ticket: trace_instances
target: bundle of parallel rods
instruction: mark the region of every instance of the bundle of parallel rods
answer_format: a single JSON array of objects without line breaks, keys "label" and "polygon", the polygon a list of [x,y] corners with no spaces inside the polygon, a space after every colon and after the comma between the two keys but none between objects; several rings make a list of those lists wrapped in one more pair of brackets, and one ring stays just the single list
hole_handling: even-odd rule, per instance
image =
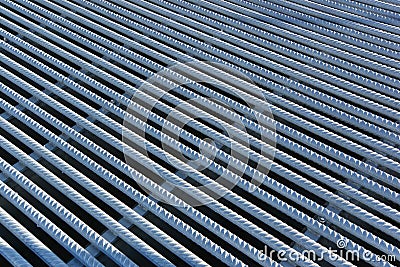
[{"label": "bundle of parallel rods", "polygon": [[[0,266],[362,266],[400,266],[400,6],[398,0],[142,0],[0,0]],[[269,110],[269,115],[260,111],[259,106]]]}]

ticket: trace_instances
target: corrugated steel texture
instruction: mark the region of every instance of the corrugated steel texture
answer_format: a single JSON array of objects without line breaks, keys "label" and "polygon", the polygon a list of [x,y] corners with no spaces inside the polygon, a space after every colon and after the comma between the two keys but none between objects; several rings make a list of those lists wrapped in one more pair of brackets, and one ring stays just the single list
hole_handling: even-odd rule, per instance
[{"label": "corrugated steel texture", "polygon": [[0,0],[0,266],[380,266],[400,266],[400,260],[400,30],[400,3],[396,0],[212,0],[82,0],[56,1]]}]

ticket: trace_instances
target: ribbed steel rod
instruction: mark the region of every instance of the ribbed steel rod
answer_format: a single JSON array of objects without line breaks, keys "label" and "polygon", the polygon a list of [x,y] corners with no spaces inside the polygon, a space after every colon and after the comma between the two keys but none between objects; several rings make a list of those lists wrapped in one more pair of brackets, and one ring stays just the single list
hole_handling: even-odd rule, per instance
[{"label": "ribbed steel rod", "polygon": [[[212,9],[227,15],[240,17],[240,21],[248,23],[258,28],[267,29],[278,34],[282,34],[289,39],[294,39],[306,45],[310,44],[310,42],[320,49],[328,51],[332,54],[333,51],[346,51],[352,54],[359,55],[359,59],[367,58],[385,65],[396,67],[400,66],[398,60],[382,55],[379,51],[373,52],[359,46],[347,43],[337,39],[337,36],[330,37],[326,35],[326,30],[323,27],[301,20],[302,17],[307,15],[299,12],[286,13],[289,9],[270,2],[263,2],[263,6],[249,2],[250,1],[235,0],[235,3],[241,3],[234,8],[241,13],[225,8],[216,6]],[[244,5],[252,9],[242,8],[240,5]],[[327,31],[329,33],[336,33],[333,31]],[[378,72],[384,70],[377,68]],[[360,63],[357,59],[354,63]],[[300,13],[300,17],[297,15]],[[280,12],[274,11],[279,10]]]},{"label": "ribbed steel rod", "polygon": [[[0,192],[4,197],[25,214],[34,221],[37,225],[58,242],[83,264],[87,266],[105,267],[99,261],[58,227],[21,197],[5,184],[0,181]],[[76,217],[31,181],[2,159],[0,159],[0,170],[6,174],[29,193],[41,202],[45,202],[47,207],[57,213],[65,221],[69,220],[72,227],[74,227],[77,232],[83,234],[87,233],[87,237],[92,237],[92,242],[103,243],[109,243],[91,229],[82,221]]]},{"label": "ribbed steel rod", "polygon": [[[376,176],[377,173],[375,172],[376,173],[372,173],[371,174],[370,169],[365,169],[365,171],[372,175]],[[128,50],[121,47],[119,50],[119,51],[124,52],[126,53],[127,51]],[[365,165],[361,165],[359,164],[354,166],[357,168],[362,167]],[[143,61],[144,64],[148,63],[147,61]],[[101,39],[100,42],[104,41],[104,37],[102,41]],[[85,80],[81,80],[85,82],[87,80],[83,79]],[[131,53],[128,54],[131,55],[132,55],[132,51]],[[74,73],[71,73],[71,75],[74,75]],[[280,126],[279,122],[278,125],[279,126]],[[394,165],[392,166],[396,166],[398,165]],[[88,23],[90,23],[89,20]],[[41,56],[40,53],[39,56]],[[356,158],[355,161],[357,161]],[[372,150],[371,152],[373,153]],[[108,44],[107,42],[106,44]],[[235,108],[234,106],[233,108]],[[372,168],[374,168],[373,166]],[[285,130],[286,132],[286,129]]]},{"label": "ribbed steel rod", "polygon": [[[61,149],[82,162],[92,170],[117,188],[124,194],[131,198],[141,206],[150,211],[178,230],[184,233],[187,232],[189,238],[193,239],[197,243],[203,245],[210,253],[215,254],[217,258],[229,260],[224,262],[230,265],[242,265],[239,261],[204,236],[160,206],[150,199],[146,197],[131,186],[124,182],[119,178],[112,174],[87,156],[60,138],[56,136],[44,127],[36,123],[32,124],[33,120],[17,111],[8,104],[3,105],[3,102],[0,102],[1,106],[16,117],[20,119],[25,123],[29,123],[36,130],[40,129],[39,133],[59,147]],[[28,101],[9,88],[3,86],[2,89],[10,93],[9,96],[19,100],[27,109],[35,113],[56,127],[64,133],[68,133],[71,137],[85,146],[86,143],[91,145],[86,147],[90,150],[94,148],[98,151],[102,150],[92,142],[46,112]],[[110,158],[105,158],[109,160]]]},{"label": "ribbed steel rod", "polygon": [[[0,224],[10,235],[0,239],[0,261],[30,266],[35,261],[48,265],[75,266],[136,266],[148,263],[157,266],[187,265],[192,266],[224,265],[231,266],[354,266],[395,267],[400,261],[400,150],[400,19],[400,7],[392,0],[248,0],[126,0],[18,1],[0,0],[0,147],[4,155],[0,157],[0,197],[4,202],[0,209]],[[43,229],[36,234],[34,224]]]},{"label": "ribbed steel rod", "polygon": [[[271,62],[267,63],[265,59],[248,51],[215,38],[207,36],[201,32],[193,29],[171,20],[163,18],[155,13],[140,9],[136,5],[136,9],[141,13],[146,12],[146,15],[154,16],[170,27],[165,26],[143,17],[126,9],[117,6],[113,4],[102,0],[95,1],[102,6],[105,6],[126,16],[137,21],[145,22],[156,29],[165,29],[177,39],[188,42],[195,47],[201,47],[207,51],[212,51],[217,54],[222,58],[240,65],[244,65],[239,58],[230,55],[229,57],[222,51],[216,47],[210,48],[208,44],[203,41],[214,44],[218,44],[222,48],[234,51],[241,54],[241,56],[250,59],[266,66],[276,64]],[[365,121],[342,112],[333,107],[329,107],[330,114],[345,122],[350,122],[361,129],[381,137],[386,138],[396,143],[400,143],[399,137],[394,133],[386,133],[386,131]],[[393,118],[400,118],[400,113],[393,111],[386,107],[382,107],[371,101],[365,100],[359,100],[357,104],[366,103],[372,108],[383,112],[388,115],[392,114]],[[252,70],[271,79],[277,79],[279,75],[260,67],[254,66]],[[283,78],[284,85],[298,86],[301,92],[307,91],[307,86],[300,84],[294,80]],[[316,101],[310,102],[307,103],[322,112],[326,112],[326,105]],[[195,34],[203,40],[199,41],[185,34],[181,34],[169,27],[178,28],[186,33]],[[334,91],[341,90],[336,87],[332,87],[326,83],[320,83],[313,79],[312,84],[319,84],[326,88],[330,88]],[[296,76],[296,71],[288,71],[288,75]],[[297,94],[302,97],[296,99],[300,100],[306,98],[300,93]],[[302,79],[305,75],[301,74],[295,79]],[[356,101],[357,97],[353,96],[351,101]],[[289,91],[283,91],[284,94]],[[84,6],[87,3],[83,2]],[[349,94],[347,91],[345,94]],[[313,90],[308,88],[308,90]],[[125,2],[120,3],[124,4]]]},{"label": "ribbed steel rod", "polygon": [[[225,217],[231,218],[232,221],[244,230],[247,231],[255,237],[264,240],[262,241],[273,246],[277,246],[278,251],[280,246],[284,246],[282,243],[270,235],[231,210],[220,204],[189,184],[163,168],[157,164],[137,152],[103,130],[91,124],[84,123],[82,119],[75,113],[71,113],[71,111],[64,108],[60,108],[71,114],[70,119],[75,120],[80,125],[102,135],[98,136],[115,147],[126,153],[140,162],[144,166],[145,166],[156,175],[161,174],[163,178],[179,186],[185,190],[190,190],[191,196],[209,202],[209,205],[213,204],[215,212],[216,211]],[[54,86],[21,66],[16,69],[24,70],[24,73],[29,73],[30,76],[42,81],[43,85],[49,89],[58,91],[58,95],[61,97],[67,97],[69,94],[62,92]],[[89,107],[83,102],[69,95],[69,102],[74,98],[74,100],[70,103],[79,103],[80,108],[91,110],[90,111],[91,116],[98,117],[104,117],[104,115]],[[0,60],[5,60],[7,59],[0,54]],[[10,61],[7,62],[12,66],[18,66]],[[20,80],[10,73],[9,75],[13,76],[15,80]],[[287,245],[284,250],[291,250]],[[53,103],[54,107],[59,105]]]},{"label": "ribbed steel rod", "polygon": [[32,267],[32,265],[24,258],[12,247],[3,239],[0,236],[0,255],[4,257],[12,266],[19,267]]},{"label": "ribbed steel rod", "polygon": [[159,47],[159,46],[158,45],[158,47]]},{"label": "ribbed steel rod", "polygon": [[[195,51],[199,52],[200,55],[204,55],[206,57],[203,59],[213,60],[219,62],[224,63],[236,69],[238,69],[238,67],[229,63],[224,62],[226,61],[221,61],[213,56],[207,55],[203,52],[195,49]],[[268,87],[270,82],[266,83],[265,79],[248,72],[249,71],[244,71],[244,72],[257,81],[260,81],[263,85],[265,82]],[[370,144],[378,149],[382,149],[383,147],[387,147],[390,145],[385,144],[384,146],[380,145],[378,148],[377,144],[383,142],[376,141],[372,143],[371,142]],[[364,139],[367,139],[367,140],[363,140],[364,143],[369,143],[368,139],[371,139],[365,135],[363,135]],[[395,153],[390,151],[387,152],[389,153],[395,157],[398,157],[399,153]],[[164,35],[165,38],[169,41],[176,43],[176,40],[174,40]],[[268,92],[264,92],[267,94],[265,96],[268,100],[273,101],[273,99],[271,100],[269,96],[270,95]],[[358,135],[353,134],[349,135],[353,138]],[[102,8],[99,9],[101,10],[107,14],[106,10]],[[341,131],[342,132],[343,127],[337,129],[337,131]],[[288,101],[282,99],[281,104],[286,102]],[[283,91],[287,91],[287,89],[282,87],[281,87]],[[287,106],[290,107],[294,105],[292,104]],[[156,36],[162,35],[164,34],[158,34]],[[148,27],[142,26],[143,28],[147,28]],[[272,96],[276,98],[276,95]],[[185,48],[189,46],[184,46]],[[239,68],[239,70],[243,70]],[[87,5],[91,6],[90,4]],[[134,34],[133,37],[135,36]]]},{"label": "ribbed steel rod", "polygon": [[[48,265],[53,266],[67,267],[67,265],[53,252],[31,233],[1,207],[0,208],[0,223],[26,246],[42,260]],[[5,184],[0,181],[0,187],[2,190],[5,188]],[[6,194],[10,194],[9,190]],[[7,195],[2,194],[3,197]],[[1,135],[0,138],[4,138]]]},{"label": "ribbed steel rod", "polygon": [[[93,110],[89,113],[95,113],[97,112]],[[76,101],[80,102],[80,101],[76,99],[76,100],[72,102],[78,102]],[[59,95],[63,97],[64,95],[65,97],[65,92],[64,94]],[[113,141],[116,142],[120,142],[117,140]],[[83,103],[80,105],[85,105]],[[110,138],[112,138],[111,135]],[[99,131],[98,129],[97,131]],[[179,185],[179,182],[178,183]]]},{"label": "ribbed steel rod", "polygon": [[104,105],[103,103],[102,105]]},{"label": "ribbed steel rod", "polygon": [[[375,90],[375,92],[371,92],[367,89],[361,89],[361,91],[366,92],[365,96],[369,97],[377,102],[381,98],[387,98],[382,93],[390,95],[391,97],[398,98],[400,93],[396,88],[399,84],[398,80],[386,75],[383,75],[373,70],[373,65],[361,58],[362,65],[357,65],[329,54],[320,51],[311,46],[306,46],[286,39],[279,36],[254,27],[246,23],[234,20],[226,16],[216,12],[188,2],[180,0],[175,0],[175,4],[157,0],[153,2],[160,2],[164,5],[169,7],[181,14],[186,14],[192,18],[195,18],[205,24],[223,29],[226,32],[234,35],[243,39],[250,40],[260,46],[279,52],[283,53],[310,65],[343,77],[347,77],[355,82],[365,85]],[[379,70],[386,69],[395,75],[394,69],[388,68],[379,63],[374,65],[379,65]],[[363,76],[370,78],[366,80]],[[297,54],[293,50],[299,51]],[[331,65],[325,62],[335,64]],[[381,82],[377,84],[376,80]],[[384,85],[388,84],[394,87]],[[287,49],[289,47],[294,50]],[[368,66],[369,68],[363,67]]]}]

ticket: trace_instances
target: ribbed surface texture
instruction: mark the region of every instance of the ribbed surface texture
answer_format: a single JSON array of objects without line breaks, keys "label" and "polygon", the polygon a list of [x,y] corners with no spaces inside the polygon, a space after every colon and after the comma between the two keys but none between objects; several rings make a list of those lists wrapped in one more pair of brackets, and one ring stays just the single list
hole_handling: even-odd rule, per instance
[{"label": "ribbed surface texture", "polygon": [[0,0],[0,266],[363,266],[400,266],[400,2],[395,0],[126,0]]}]

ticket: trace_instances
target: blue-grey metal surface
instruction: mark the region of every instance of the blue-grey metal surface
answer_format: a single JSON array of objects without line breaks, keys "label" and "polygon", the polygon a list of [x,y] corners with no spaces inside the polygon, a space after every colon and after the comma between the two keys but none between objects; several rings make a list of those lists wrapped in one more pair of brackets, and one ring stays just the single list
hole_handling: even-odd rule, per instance
[{"label": "blue-grey metal surface", "polygon": [[393,0],[290,0],[286,1],[242,0],[89,0],[54,1],[0,0],[0,265],[29,266],[400,266],[400,127],[400,2]]}]

